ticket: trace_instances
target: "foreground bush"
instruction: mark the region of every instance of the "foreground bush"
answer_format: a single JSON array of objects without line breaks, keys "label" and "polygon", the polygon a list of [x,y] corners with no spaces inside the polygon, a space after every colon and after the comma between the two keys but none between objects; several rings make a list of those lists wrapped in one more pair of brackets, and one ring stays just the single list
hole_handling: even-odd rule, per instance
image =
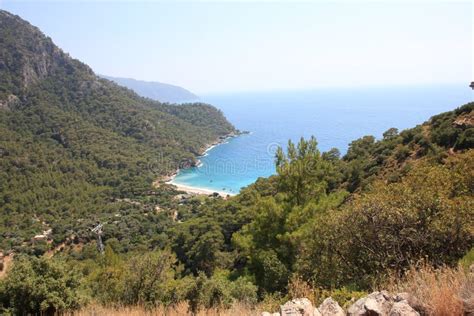
[{"label": "foreground bush", "polygon": [[83,301],[79,293],[80,280],[78,274],[68,269],[64,263],[58,260],[25,256],[20,256],[15,260],[12,268],[8,273],[6,277],[0,284],[0,311],[5,314],[23,315],[24,314],[40,314],[50,315],[67,310],[78,309]]},{"label": "foreground bush", "polygon": [[414,263],[424,258],[434,266],[453,265],[469,251],[474,241],[473,229],[474,225],[474,201],[472,197],[472,180],[469,166],[460,166],[458,170],[443,166],[438,166],[421,163],[399,182],[388,184],[381,181],[375,182],[368,192],[355,197],[343,210],[321,215],[315,218],[309,227],[303,231],[298,251],[296,270],[306,279],[328,288],[356,285],[360,288],[368,288],[389,270],[397,271],[400,275]]},{"label": "foreground bush", "polygon": [[193,286],[186,294],[186,298],[190,303],[191,308],[194,313],[201,309],[220,308],[227,309],[236,304],[251,305],[255,305],[257,302],[257,287],[251,282],[242,277],[241,277],[234,281],[229,281],[228,271],[222,270],[218,270],[213,276],[207,277],[204,273],[200,273],[197,278],[195,278]]},{"label": "foreground bush", "polygon": [[232,280],[228,270],[216,270],[214,274],[208,277],[205,273],[201,272],[196,276],[188,275],[183,277],[181,273],[182,267],[177,262],[176,256],[172,252],[165,250],[149,252],[128,257],[122,257],[114,253],[111,247],[107,246],[103,257],[99,260],[100,264],[92,270],[85,283],[91,291],[91,296],[102,305],[116,307],[142,306],[148,308],[155,308],[159,306],[172,306],[185,301],[189,303],[191,310],[195,312],[203,308],[228,308],[237,303],[252,305],[257,302],[257,287],[250,281],[243,277]]}]

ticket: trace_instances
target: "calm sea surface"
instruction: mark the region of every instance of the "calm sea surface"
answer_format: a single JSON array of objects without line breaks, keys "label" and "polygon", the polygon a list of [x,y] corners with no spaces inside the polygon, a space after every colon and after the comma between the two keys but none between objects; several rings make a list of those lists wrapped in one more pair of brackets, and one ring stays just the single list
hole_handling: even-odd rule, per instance
[{"label": "calm sea surface", "polygon": [[278,146],[286,147],[288,140],[298,141],[300,137],[316,136],[321,152],[336,147],[344,154],[350,142],[365,135],[373,135],[377,138],[381,137],[383,132],[392,127],[400,129],[410,128],[425,121],[432,115],[451,110],[473,100],[474,92],[466,85],[441,85],[433,86],[389,87],[379,88],[327,89],[307,91],[224,94],[203,96],[202,101],[212,104],[222,110],[227,118],[239,129],[250,131],[251,134],[230,139],[227,143],[214,147],[201,158],[202,166],[181,171],[173,182],[186,185],[234,193],[253,182],[259,177],[266,177],[275,173],[274,154]]}]

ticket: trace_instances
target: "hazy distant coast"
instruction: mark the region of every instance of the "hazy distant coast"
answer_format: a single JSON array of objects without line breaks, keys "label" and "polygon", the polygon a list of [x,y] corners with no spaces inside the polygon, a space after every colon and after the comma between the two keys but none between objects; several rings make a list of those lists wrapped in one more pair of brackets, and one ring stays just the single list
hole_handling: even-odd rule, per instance
[{"label": "hazy distant coast", "polygon": [[190,91],[182,87],[160,82],[152,82],[127,78],[109,77],[111,76],[99,75],[104,78],[113,81],[118,84],[133,90],[139,95],[145,97],[162,102],[176,103],[195,102],[199,100],[199,97]]}]

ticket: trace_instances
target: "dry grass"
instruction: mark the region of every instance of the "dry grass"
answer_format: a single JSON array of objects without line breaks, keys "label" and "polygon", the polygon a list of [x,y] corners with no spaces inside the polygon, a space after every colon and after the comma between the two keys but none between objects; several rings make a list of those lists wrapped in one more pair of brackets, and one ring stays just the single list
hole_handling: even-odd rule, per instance
[{"label": "dry grass", "polygon": [[[73,314],[75,316],[152,316],[173,316],[194,315],[189,311],[189,306],[186,302],[182,302],[174,306],[166,307],[161,306],[153,309],[148,309],[139,306],[133,307],[109,308],[97,305],[91,305],[80,311]],[[227,309],[211,308],[213,309],[201,309],[195,316],[223,316],[240,315],[244,316],[259,315],[261,312],[257,309],[241,304],[234,304],[233,306]]]},{"label": "dry grass", "polygon": [[288,285],[288,294],[290,298],[301,298],[303,297],[308,298],[314,305],[317,301],[317,294],[314,288],[309,283],[305,282],[302,278],[297,276],[291,279]]},{"label": "dry grass", "polygon": [[[380,287],[392,293],[400,293],[405,292],[410,294],[411,305],[415,307],[422,315],[443,316],[474,315],[474,274],[460,267],[456,269],[448,268],[435,269],[427,265],[412,267],[403,278],[392,277]],[[163,315],[170,316],[193,315],[190,311],[189,306],[185,301],[169,307],[160,306],[150,310],[140,306],[136,307],[109,308],[96,305],[91,305],[78,312],[74,313],[75,316],[159,316]],[[201,309],[196,315],[219,316],[243,315],[241,316],[260,315],[263,310],[276,311],[278,307],[288,297],[275,297],[269,296],[256,306],[251,306],[240,304],[235,304],[228,309],[221,308]],[[299,278],[293,278],[289,285],[289,297],[307,297],[314,303],[320,299],[321,293]],[[344,292],[340,297],[355,293],[362,297],[363,292]],[[330,296],[337,297],[337,293]]]},{"label": "dry grass", "polygon": [[435,269],[426,265],[424,265],[418,268],[412,267],[403,278],[392,277],[389,282],[385,287],[388,291],[397,293],[408,292],[417,302],[411,302],[420,305],[422,314],[437,316],[450,316],[463,315],[473,308],[474,290],[474,280],[473,275],[460,268],[445,268]]}]

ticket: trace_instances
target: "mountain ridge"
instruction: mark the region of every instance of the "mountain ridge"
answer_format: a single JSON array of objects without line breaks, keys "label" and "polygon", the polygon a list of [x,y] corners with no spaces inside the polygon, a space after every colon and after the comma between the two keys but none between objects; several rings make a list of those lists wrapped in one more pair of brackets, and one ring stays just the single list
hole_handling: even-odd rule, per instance
[{"label": "mountain ridge", "polygon": [[178,103],[191,102],[199,100],[198,96],[186,89],[179,86],[160,82],[139,80],[131,78],[115,77],[103,75],[100,74],[99,76],[114,82],[120,85],[128,88],[134,91],[141,96],[149,98],[157,101],[169,103]]}]

